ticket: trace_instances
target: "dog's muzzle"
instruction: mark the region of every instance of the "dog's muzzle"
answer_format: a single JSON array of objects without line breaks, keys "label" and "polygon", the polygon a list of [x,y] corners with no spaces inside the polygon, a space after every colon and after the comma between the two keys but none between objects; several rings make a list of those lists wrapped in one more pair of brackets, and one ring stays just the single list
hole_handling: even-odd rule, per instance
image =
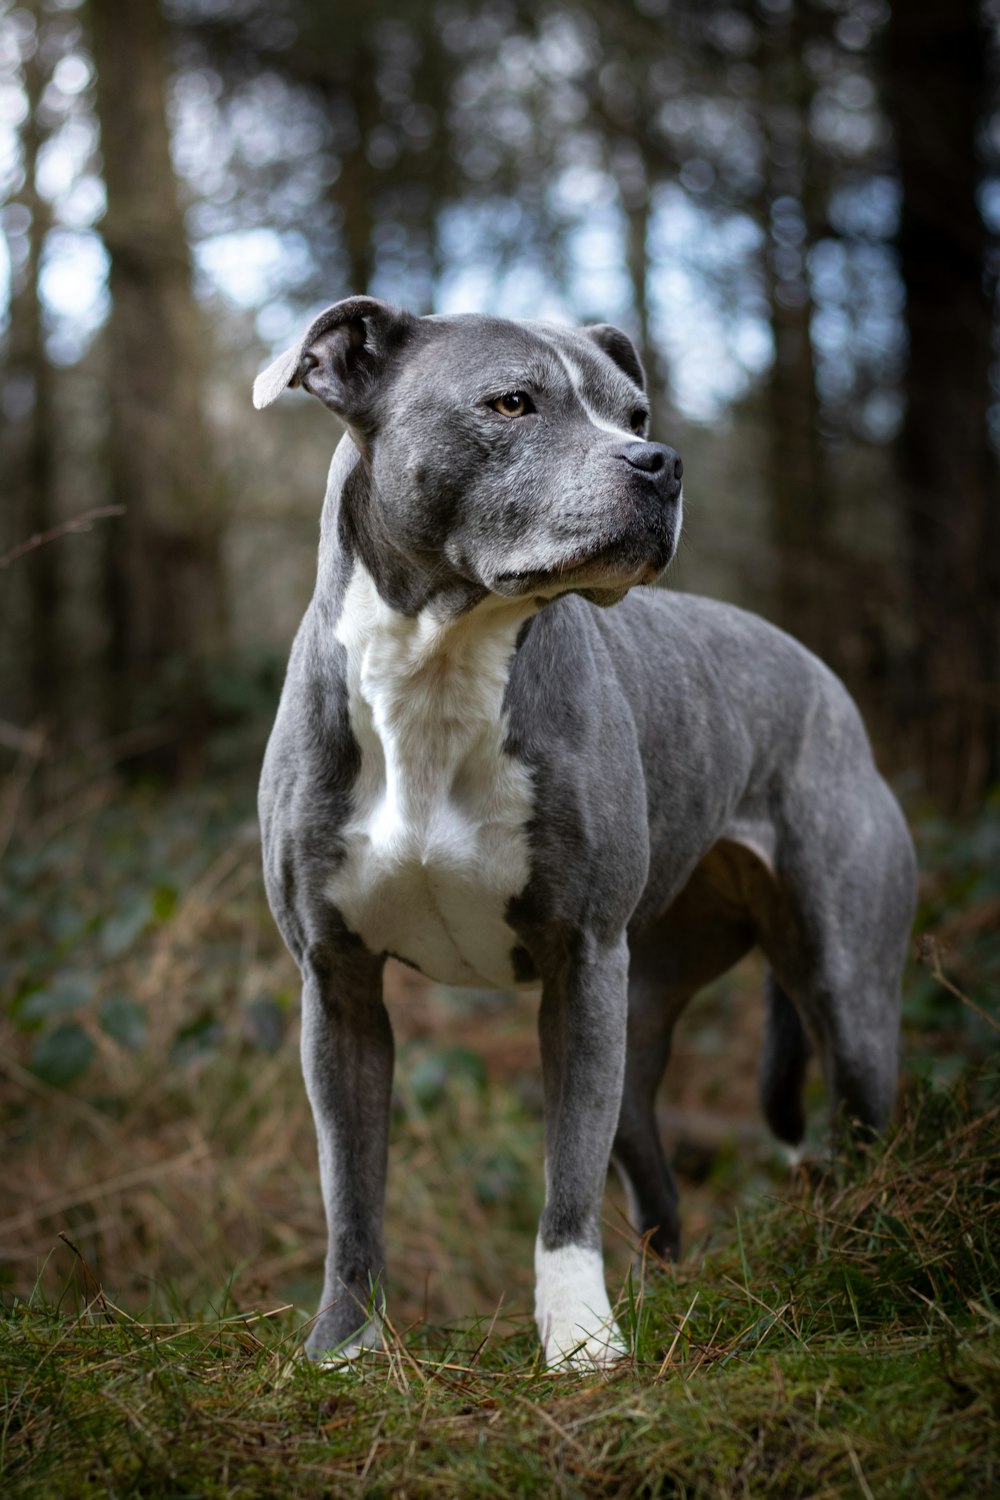
[{"label": "dog's muzzle", "polygon": [[591,525],[572,541],[567,537],[566,553],[553,565],[502,572],[489,582],[492,592],[517,597],[537,591],[548,595],[568,590],[586,592],[591,588],[621,596],[635,585],[652,583],[670,562],[676,550],[680,527],[683,465],[679,455],[670,446],[635,439],[611,448],[607,507],[594,514]]}]

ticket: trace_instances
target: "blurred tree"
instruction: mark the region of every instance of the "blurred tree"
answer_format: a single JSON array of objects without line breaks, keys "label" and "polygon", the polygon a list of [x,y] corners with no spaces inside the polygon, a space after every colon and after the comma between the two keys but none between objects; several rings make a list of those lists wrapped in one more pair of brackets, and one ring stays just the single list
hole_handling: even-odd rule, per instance
[{"label": "blurred tree", "polygon": [[325,294],[335,297],[372,289],[380,236],[384,245],[395,222],[405,231],[410,262],[422,261],[422,274],[410,277],[410,301],[416,311],[431,311],[436,218],[446,193],[446,174],[441,169],[442,124],[439,112],[449,90],[448,56],[436,36],[434,6],[424,3],[379,0],[361,12],[348,7],[335,31],[329,25],[329,7],[312,0],[299,0],[296,10],[298,29],[296,40],[271,61],[316,97],[328,124],[334,164],[324,188],[335,242],[326,244],[321,263],[329,268]]},{"label": "blurred tree", "polygon": [[429,0],[372,0],[364,7],[332,6],[324,0],[291,0],[279,9],[260,0],[230,11],[195,0],[176,0],[172,8],[184,32],[225,80],[231,96],[262,70],[285,81],[290,110],[299,109],[320,131],[311,151],[316,193],[308,214],[300,215],[295,228],[308,242],[315,270],[310,289],[318,297],[334,298],[371,290],[377,273],[406,283],[407,302],[417,311],[431,311],[439,219],[457,185],[447,117],[453,82],[461,60],[442,42],[440,8]]},{"label": "blurred tree", "polygon": [[166,111],[166,62],[164,29],[156,0],[139,0],[123,7],[114,0],[89,0],[107,211],[100,228],[110,257],[111,308],[107,333],[107,378],[110,419],[109,475],[112,498],[127,509],[110,547],[107,603],[111,621],[112,717],[119,727],[133,723],[138,698],[166,668],[173,676],[182,745],[197,744],[203,715],[197,685],[201,665],[222,647],[225,629],[225,600],[220,547],[220,500],[204,413],[207,330],[193,295],[191,257],[171,161]]},{"label": "blurred tree", "polygon": [[1000,492],[996,456],[989,443],[988,415],[996,286],[987,261],[987,235],[978,199],[984,173],[979,148],[987,98],[988,41],[978,0],[921,0],[920,5],[894,4],[883,50],[885,96],[894,127],[902,203],[897,246],[905,289],[908,350],[905,379],[906,412],[897,450],[907,537],[911,607],[916,630],[906,710],[920,734],[927,785],[953,802],[971,806],[1000,774]]},{"label": "blurred tree", "polygon": [[[10,497],[10,543],[49,531],[56,519],[54,460],[53,373],[45,354],[44,321],[38,286],[51,211],[36,187],[39,155],[47,135],[40,102],[51,73],[51,52],[47,46],[45,15],[37,0],[22,17],[21,70],[27,110],[21,132],[22,186],[5,211],[23,221],[26,254],[13,270],[5,379],[5,408],[10,419],[4,430],[2,450]],[[58,549],[44,545],[25,554],[16,573],[22,595],[25,647],[17,711],[32,721],[50,720],[57,700],[62,657],[57,640]]]},{"label": "blurred tree", "polygon": [[781,624],[834,664],[841,638],[829,608],[834,587],[831,530],[834,514],[826,445],[821,434],[812,325],[815,309],[809,273],[809,256],[817,238],[817,224],[825,219],[827,171],[808,126],[814,89],[804,60],[808,41],[829,31],[829,18],[797,6],[773,13],[762,28],[760,117],[765,154],[760,215],[764,236],[764,267],[774,352],[768,383],[769,490],[776,561],[775,615]]},{"label": "blurred tree", "polygon": [[[363,7],[318,0],[89,1],[108,204],[102,229],[111,258],[109,326],[80,380],[76,424],[59,427],[59,475],[105,445],[111,497],[129,508],[112,541],[107,598],[117,723],[137,722],[143,686],[179,703],[196,738],[199,666],[226,634],[217,465],[226,460],[270,522],[310,467],[310,438],[289,448],[277,426],[244,429],[244,383],[260,337],[284,341],[314,302],[365,289],[424,311],[474,305],[514,314],[620,321],[643,345],[659,430],[691,454],[691,544],[680,577],[764,609],[820,650],[872,706],[914,638],[901,701],[932,786],[971,797],[997,770],[997,502],[987,426],[993,296],[978,190],[991,63],[977,43],[975,0],[896,5],[885,45],[886,0],[478,0],[372,0]],[[43,312],[52,359],[68,361],[43,273],[41,313],[36,295],[46,211],[56,216],[45,254],[50,271],[74,221],[57,182],[73,143],[47,140],[44,65],[35,63],[21,153],[50,162],[50,200],[31,204],[32,172],[12,207],[33,238],[14,269],[7,386],[33,392],[16,424],[18,491],[35,530],[52,511],[52,441],[32,442],[49,420],[51,380],[72,392],[75,378],[47,363],[39,332]],[[39,561],[33,589],[36,699],[59,646],[52,635],[55,551]],[[248,506],[227,520],[227,565],[257,570]],[[94,388],[107,392],[112,433],[95,437]],[[78,570],[74,608],[97,615],[88,574]],[[74,0],[45,3],[46,28],[74,13]],[[204,344],[209,319],[230,351],[224,361]],[[100,270],[93,278],[91,329],[104,314]],[[905,504],[893,498],[890,453],[904,482]],[[0,3],[0,32],[16,32],[15,16]],[[210,374],[213,434],[207,434],[204,403]],[[175,165],[192,211],[181,214]]]}]

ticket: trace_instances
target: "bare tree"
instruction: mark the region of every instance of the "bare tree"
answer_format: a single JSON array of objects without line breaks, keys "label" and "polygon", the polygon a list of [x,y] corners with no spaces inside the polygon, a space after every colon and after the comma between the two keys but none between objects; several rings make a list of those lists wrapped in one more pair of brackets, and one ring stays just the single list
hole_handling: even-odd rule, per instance
[{"label": "bare tree", "polygon": [[841,635],[832,625],[830,607],[834,568],[830,543],[834,503],[827,458],[821,434],[811,327],[814,310],[807,261],[820,213],[822,170],[808,127],[812,88],[802,57],[809,26],[798,7],[766,28],[763,35],[761,114],[767,157],[760,218],[765,237],[765,274],[775,354],[768,384],[768,431],[772,533],[776,563],[776,612],[782,623],[835,664]]},{"label": "bare tree", "polygon": [[986,274],[987,235],[976,199],[982,173],[977,147],[986,89],[986,41],[977,0],[923,0],[920,5],[893,4],[884,53],[884,90],[894,126],[902,200],[898,250],[905,291],[909,351],[905,381],[906,411],[898,453],[908,554],[911,607],[918,631],[907,708],[920,733],[927,783],[953,802],[970,805],[1000,773],[1000,496],[987,427],[994,291]]},{"label": "bare tree", "polygon": [[191,258],[171,160],[166,108],[167,67],[164,28],[156,1],[89,0],[108,211],[101,228],[110,257],[111,315],[107,334],[111,498],[127,508],[109,563],[109,600],[118,722],[133,714],[135,695],[148,677],[169,665],[177,675],[182,734],[198,737],[198,668],[224,641],[224,599],[220,552],[220,508],[203,408],[202,374],[206,366],[205,331],[193,294]]},{"label": "bare tree", "polygon": [[[43,321],[39,292],[39,276],[50,217],[49,206],[36,190],[36,166],[45,135],[39,105],[50,72],[43,48],[43,20],[40,6],[32,6],[35,22],[33,35],[24,34],[22,74],[28,109],[21,135],[24,183],[16,201],[27,217],[27,254],[13,281],[5,377],[13,418],[4,436],[4,455],[11,502],[12,542],[50,530],[55,519],[54,441],[52,371],[45,354]],[[57,641],[58,553],[54,548],[40,548],[25,556],[18,583],[22,592],[25,647],[20,684],[23,712],[33,721],[51,715],[57,698],[61,659]]]}]

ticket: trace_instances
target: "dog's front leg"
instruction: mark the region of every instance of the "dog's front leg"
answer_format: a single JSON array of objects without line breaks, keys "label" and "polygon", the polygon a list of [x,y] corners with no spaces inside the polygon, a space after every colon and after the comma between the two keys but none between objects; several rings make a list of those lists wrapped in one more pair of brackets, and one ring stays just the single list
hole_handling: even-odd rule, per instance
[{"label": "dog's front leg", "polygon": [[382,997],[382,962],[360,950],[314,956],[303,966],[302,1064],[317,1133],[321,1181],[328,1228],[328,1245],[322,1302],[305,1347],[311,1358],[345,1360],[379,1343],[385,1261],[383,1228],[390,1098],[394,1053],[391,1025]]},{"label": "dog's front leg", "polygon": [[575,952],[544,985],[539,1021],[545,1102],[546,1200],[536,1243],[536,1320],[547,1363],[581,1368],[610,1364],[626,1351],[613,1317],[605,1287],[600,1229],[600,1210],[622,1091],[626,1047],[628,951],[624,937],[611,949],[584,937]]}]

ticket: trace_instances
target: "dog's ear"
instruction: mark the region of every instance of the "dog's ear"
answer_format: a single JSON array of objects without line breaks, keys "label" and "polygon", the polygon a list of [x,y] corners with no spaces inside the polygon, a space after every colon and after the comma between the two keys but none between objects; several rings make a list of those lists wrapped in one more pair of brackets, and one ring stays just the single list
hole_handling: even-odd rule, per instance
[{"label": "dog's ear", "polygon": [[605,324],[587,326],[583,331],[644,391],[646,390],[646,378],[644,368],[637,349],[629,337],[616,326]]},{"label": "dog's ear", "polygon": [[302,385],[347,422],[360,417],[391,352],[403,341],[416,320],[410,314],[377,299],[358,295],[329,306],[313,320],[298,343],[279,356],[254,381],[253,402],[258,409],[268,406],[286,389]]}]

